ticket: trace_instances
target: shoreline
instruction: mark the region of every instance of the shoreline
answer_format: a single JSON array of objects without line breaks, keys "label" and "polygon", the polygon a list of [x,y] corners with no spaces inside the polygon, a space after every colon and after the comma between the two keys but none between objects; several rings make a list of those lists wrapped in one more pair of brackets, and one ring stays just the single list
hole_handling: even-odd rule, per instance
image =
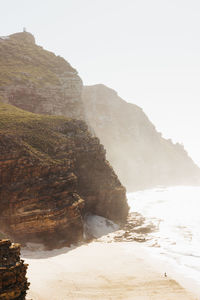
[{"label": "shoreline", "polygon": [[[154,268],[150,256],[148,257],[142,245],[135,242],[130,243],[126,242],[121,242],[107,243],[97,240],[89,244],[80,245],[79,247],[65,248],[59,250],[34,252],[24,251],[25,257],[25,262],[29,264],[28,272],[27,276],[31,285],[27,296],[27,300],[31,299],[38,300],[44,300],[89,299],[116,299],[161,300],[197,300],[198,298],[191,294],[188,290],[186,291],[178,282],[171,278],[164,276],[165,271],[161,268],[164,272],[158,272],[159,260]],[[39,254],[41,259],[36,258]]]},{"label": "shoreline", "polygon": [[[191,268],[176,264],[172,258],[166,256],[166,254],[163,255],[160,251],[161,249],[159,248],[157,249],[153,247],[152,248],[145,246],[145,252],[146,252],[148,256],[148,260],[151,266],[153,266],[158,273],[160,269],[164,270],[168,274],[170,278],[172,278],[180,284],[183,288],[191,293],[196,297],[194,298],[200,300],[200,290],[199,279],[198,281],[194,279],[194,274],[192,277],[191,274],[192,270],[194,272]],[[195,274],[196,278],[197,274]]]}]

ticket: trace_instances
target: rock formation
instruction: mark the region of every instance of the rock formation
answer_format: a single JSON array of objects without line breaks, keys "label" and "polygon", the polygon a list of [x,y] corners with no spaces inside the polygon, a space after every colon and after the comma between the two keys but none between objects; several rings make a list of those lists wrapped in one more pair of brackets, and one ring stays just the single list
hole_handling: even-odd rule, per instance
[{"label": "rock formation", "polygon": [[146,188],[154,187],[160,185],[187,185],[200,184],[200,171],[184,149],[182,145],[178,144],[173,144],[171,140],[164,139],[161,134],[156,131],[155,127],[149,120],[141,108],[134,104],[128,103],[119,97],[115,91],[103,85],[97,85],[84,87],[83,94],[83,99],[86,117],[88,123],[107,150],[107,157],[121,181],[129,191]]},{"label": "rock formation", "polygon": [[27,281],[26,274],[27,266],[22,259],[20,261],[20,244],[13,244],[8,240],[0,240],[0,300],[24,300],[26,296],[26,292],[29,285]]},{"label": "rock formation", "polygon": [[8,104],[0,104],[0,231],[3,236],[8,236],[21,243],[29,241],[34,242],[41,242],[51,247],[57,247],[70,244],[81,240],[83,236],[83,215],[88,212],[100,215],[118,222],[126,220],[128,208],[126,200],[126,192],[105,157],[105,150],[97,138],[91,136],[84,121],[68,119],[62,117],[39,115],[24,111]]},{"label": "rock formation", "polygon": [[200,171],[187,154],[183,147],[179,144],[174,144],[169,140],[162,138],[161,134],[157,132],[154,126],[149,120],[142,110],[138,106],[126,102],[119,97],[116,92],[102,85],[97,85],[89,87],[84,87],[82,96],[82,82],[75,69],[71,67],[69,63],[62,58],[50,52],[35,44],[35,39],[29,32],[23,32],[0,38],[0,101],[11,104],[31,112],[43,114],[58,115],[63,115],[67,117],[86,120],[91,131],[95,133],[107,150],[107,157],[123,184],[127,187],[129,191],[163,185],[200,184]]},{"label": "rock formation", "polygon": [[25,32],[16,33],[4,38],[0,38],[0,101],[14,105],[18,107],[32,112],[39,113],[60,115],[64,115],[68,117],[82,119],[83,117],[83,110],[81,98],[82,82],[76,71],[67,61],[51,52],[45,50],[41,47],[35,44],[35,40],[32,34]]}]

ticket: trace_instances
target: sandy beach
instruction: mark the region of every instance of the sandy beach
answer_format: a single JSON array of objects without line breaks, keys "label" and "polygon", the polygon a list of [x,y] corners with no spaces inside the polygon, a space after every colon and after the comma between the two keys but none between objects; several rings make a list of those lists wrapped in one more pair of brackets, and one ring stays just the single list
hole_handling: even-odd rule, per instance
[{"label": "sandy beach", "polygon": [[199,299],[192,295],[182,287],[173,279],[164,276],[165,270],[157,271],[158,265],[155,271],[153,267],[145,258],[141,245],[134,243],[107,243],[95,241],[89,244],[85,244],[75,248],[65,248],[58,250],[50,251],[24,252],[25,260],[29,265],[28,273],[28,277],[31,284],[27,299],[40,300],[93,299],[135,299],[154,300],[152,299],[164,300]]}]

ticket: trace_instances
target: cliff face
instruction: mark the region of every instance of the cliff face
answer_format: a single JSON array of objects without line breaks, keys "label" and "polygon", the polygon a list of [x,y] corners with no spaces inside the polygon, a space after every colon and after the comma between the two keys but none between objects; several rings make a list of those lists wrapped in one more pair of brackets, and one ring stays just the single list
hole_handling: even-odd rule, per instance
[{"label": "cliff face", "polygon": [[200,171],[184,149],[180,144],[174,144],[169,140],[162,138],[161,134],[157,132],[154,126],[149,120],[142,110],[138,106],[126,102],[118,96],[115,91],[103,85],[85,86],[83,92],[83,99],[87,121],[91,128],[93,128],[95,134],[99,137],[101,142],[105,147],[107,151],[107,157],[122,182],[130,191],[140,189],[154,187],[160,185],[181,185],[200,184]]},{"label": "cliff face", "polygon": [[11,104],[23,109],[36,113],[62,115],[73,118],[83,119],[83,110],[81,98],[82,82],[75,69],[71,67],[69,63],[59,56],[57,56],[51,52],[45,50],[41,47],[35,44],[35,40],[32,34],[25,32],[24,32],[11,35],[7,37],[0,37],[0,101]]},{"label": "cliff face", "polygon": [[9,299],[22,300],[26,299],[26,292],[29,285],[27,281],[26,274],[27,266],[20,258],[20,244],[13,244],[8,240],[0,240],[0,299],[5,300]]},{"label": "cliff face", "polygon": [[[76,71],[62,58],[36,45],[34,37],[30,33],[24,32],[0,38],[0,101],[11,104],[31,112],[54,115],[63,115],[67,117],[86,120],[91,131],[95,133],[107,150],[107,157],[123,183],[130,191],[140,189],[153,187],[161,185],[200,184],[200,172],[198,168],[189,157],[182,146],[165,139],[159,134],[140,107],[126,102],[118,96],[116,92],[102,85],[84,87],[82,94],[82,82]],[[89,189],[83,175],[78,185],[83,191],[84,197],[88,196],[88,204],[90,200],[89,190],[97,188],[91,173],[91,181]],[[83,152],[76,169],[83,173],[84,165],[80,169],[81,161],[86,160]],[[54,139],[49,147],[53,147]]]},{"label": "cliff face", "polygon": [[105,151],[97,138],[93,138],[88,131],[86,125],[83,121],[67,119],[63,117],[58,117],[33,114],[6,104],[0,104],[0,223],[1,233],[23,243],[28,241],[44,243],[51,247],[75,243],[83,238],[83,215],[88,212],[107,217],[114,221],[125,221],[128,212],[128,208],[126,200],[125,189],[121,184],[105,157]]}]

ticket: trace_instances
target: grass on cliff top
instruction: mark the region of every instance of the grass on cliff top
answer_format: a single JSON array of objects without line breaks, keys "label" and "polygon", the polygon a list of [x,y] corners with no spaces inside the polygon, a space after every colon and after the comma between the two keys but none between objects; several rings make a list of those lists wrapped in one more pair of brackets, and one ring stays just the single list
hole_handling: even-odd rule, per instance
[{"label": "grass on cliff top", "polygon": [[12,137],[14,139],[18,138],[23,145],[30,154],[40,159],[49,161],[54,162],[58,162],[57,153],[62,147],[64,143],[67,144],[67,137],[61,133],[59,129],[65,127],[67,123],[72,122],[72,120],[66,118],[61,116],[52,116],[35,114],[22,110],[11,105],[0,103],[0,133]]},{"label": "grass on cliff top", "polygon": [[5,86],[19,83],[22,84],[26,84],[30,83],[37,87],[41,87],[46,84],[60,85],[59,77],[58,75],[62,74],[66,71],[75,72],[76,74],[76,69],[72,68],[70,64],[61,57],[57,56],[53,53],[44,49],[33,42],[29,42],[27,39],[28,33],[18,33],[10,36],[8,39],[2,40],[0,38],[0,85]]}]

